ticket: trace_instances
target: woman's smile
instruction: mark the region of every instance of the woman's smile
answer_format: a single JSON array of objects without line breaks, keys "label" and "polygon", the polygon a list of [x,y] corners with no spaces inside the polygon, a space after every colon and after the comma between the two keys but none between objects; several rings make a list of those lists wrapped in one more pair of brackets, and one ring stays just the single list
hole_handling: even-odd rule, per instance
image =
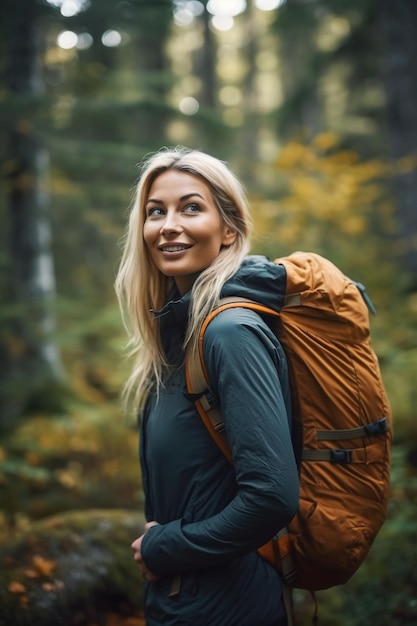
[{"label": "woman's smile", "polygon": [[177,253],[179,253],[184,252],[192,247],[191,245],[183,244],[170,244],[166,245],[161,245],[159,248],[162,253],[166,253],[170,255]]}]

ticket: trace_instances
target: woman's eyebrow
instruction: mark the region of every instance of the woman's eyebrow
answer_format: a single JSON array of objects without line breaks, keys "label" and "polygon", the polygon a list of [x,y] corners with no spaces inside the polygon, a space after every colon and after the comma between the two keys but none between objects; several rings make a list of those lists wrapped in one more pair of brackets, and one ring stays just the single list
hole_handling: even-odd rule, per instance
[{"label": "woman's eyebrow", "polygon": [[163,202],[164,201],[153,198],[149,198],[146,202],[145,207],[148,203],[152,202],[160,204],[163,204]]},{"label": "woman's eyebrow", "polygon": [[190,197],[197,196],[204,200],[204,198],[200,193],[196,192],[192,192],[192,193],[187,194],[181,197],[180,200],[180,201],[184,201],[190,198]]},{"label": "woman's eyebrow", "polygon": [[[196,192],[192,192],[190,193],[185,195],[179,198],[180,201],[185,201],[192,197],[197,196],[204,200],[204,198],[200,193]],[[155,198],[148,198],[148,199],[145,206],[150,202],[151,202],[159,204],[163,204],[163,201]]]}]

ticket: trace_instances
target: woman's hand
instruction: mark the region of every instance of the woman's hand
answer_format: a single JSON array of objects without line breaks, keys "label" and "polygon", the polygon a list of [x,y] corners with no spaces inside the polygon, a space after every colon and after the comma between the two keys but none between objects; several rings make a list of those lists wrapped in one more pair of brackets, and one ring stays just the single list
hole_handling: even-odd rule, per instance
[{"label": "woman's hand", "polygon": [[131,545],[131,547],[134,553],[134,560],[139,564],[141,572],[143,577],[146,581],[151,582],[158,580],[158,577],[153,574],[147,567],[143,561],[142,556],[141,549],[141,545],[144,537],[147,531],[153,526],[158,525],[158,522],[152,521],[145,524],[144,533],[134,541]]}]

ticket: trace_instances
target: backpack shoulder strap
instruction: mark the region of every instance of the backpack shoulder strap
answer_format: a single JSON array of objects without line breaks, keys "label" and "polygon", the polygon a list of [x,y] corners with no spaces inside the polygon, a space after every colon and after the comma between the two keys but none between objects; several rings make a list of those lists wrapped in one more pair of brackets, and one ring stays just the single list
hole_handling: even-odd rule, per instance
[{"label": "backpack shoulder strap", "polygon": [[247,308],[265,314],[279,316],[277,312],[261,304],[246,298],[235,297],[221,298],[218,305],[206,318],[200,330],[198,342],[198,353],[192,353],[190,349],[186,350],[185,370],[187,390],[192,399],[203,422],[212,437],[228,461],[232,464],[232,455],[225,436],[223,420],[219,408],[212,402],[209,392],[209,378],[204,363],[203,343],[205,331],[210,323],[218,314],[227,309],[234,308]]}]

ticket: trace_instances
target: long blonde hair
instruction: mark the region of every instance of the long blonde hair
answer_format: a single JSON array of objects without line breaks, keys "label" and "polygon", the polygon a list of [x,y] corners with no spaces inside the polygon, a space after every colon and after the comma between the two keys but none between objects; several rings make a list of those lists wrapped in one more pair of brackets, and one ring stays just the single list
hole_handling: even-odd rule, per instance
[{"label": "long blonde hair", "polygon": [[197,349],[198,331],[205,317],[216,305],[223,285],[237,270],[249,249],[251,222],[247,202],[240,182],[223,162],[200,151],[179,147],[172,149],[164,148],[143,161],[123,243],[123,253],[115,284],[115,288],[122,314],[123,321],[129,337],[129,355],[135,359],[132,372],[125,386],[123,395],[126,402],[133,397],[135,409],[141,408],[150,389],[154,384],[157,390],[162,382],[164,371],[168,366],[161,344],[157,322],[152,313],[165,305],[174,284],[173,279],[162,274],[152,262],[143,238],[143,227],[145,219],[145,206],[152,184],[158,176],[169,169],[183,171],[198,177],[208,184],[220,215],[226,224],[236,232],[235,241],[229,246],[222,248],[217,258],[197,278],[192,288],[190,310],[184,348],[189,344],[192,351]]}]

